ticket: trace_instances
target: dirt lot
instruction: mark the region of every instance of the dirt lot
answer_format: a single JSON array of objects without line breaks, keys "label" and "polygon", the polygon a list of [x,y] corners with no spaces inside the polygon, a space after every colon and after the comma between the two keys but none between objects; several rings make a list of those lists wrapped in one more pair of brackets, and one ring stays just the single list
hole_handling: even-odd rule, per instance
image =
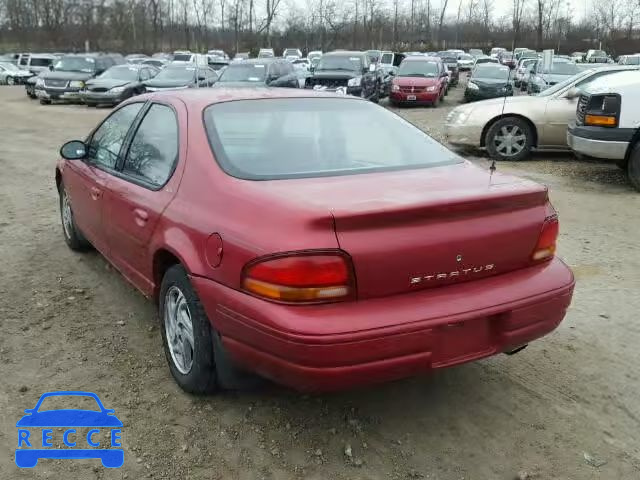
[{"label": "dirt lot", "polygon": [[[109,110],[72,106],[42,106],[28,99],[20,87],[0,87],[0,310],[2,326],[0,341],[0,448],[0,479],[118,479],[158,478],[175,479],[389,479],[420,478],[446,480],[537,478],[542,479],[640,479],[640,322],[640,266],[639,225],[640,199],[615,166],[577,161],[568,156],[544,156],[516,165],[500,163],[499,168],[547,183],[561,219],[560,255],[574,268],[578,282],[572,308],[558,330],[517,355],[502,356],[416,378],[363,390],[309,397],[273,385],[251,393],[228,393],[203,398],[186,395],[176,387],[165,364],[155,309],[96,253],[73,254],[63,242],[53,178],[57,149],[66,140],[83,137]],[[12,461],[18,437],[15,423],[43,392],[64,389],[95,391],[123,422],[124,468],[106,471],[97,461],[42,460],[34,470],[19,470]],[[437,137],[458,92],[437,109],[410,109],[399,112]],[[475,160],[487,168],[485,158]]]}]

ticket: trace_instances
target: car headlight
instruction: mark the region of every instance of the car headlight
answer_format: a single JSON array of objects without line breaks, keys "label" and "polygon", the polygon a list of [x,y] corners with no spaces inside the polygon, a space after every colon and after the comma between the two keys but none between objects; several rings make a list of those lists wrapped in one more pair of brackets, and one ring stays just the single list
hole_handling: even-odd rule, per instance
[{"label": "car headlight", "polygon": [[124,86],[118,86],[110,89],[110,92],[113,93],[120,93],[124,91],[126,87]]},{"label": "car headlight", "polygon": [[351,87],[357,87],[361,85],[361,77],[355,77],[348,80],[348,86]]},{"label": "car headlight", "polygon": [[473,82],[471,81],[469,81],[467,87],[468,88],[472,90],[479,90],[479,86]]},{"label": "car headlight", "polygon": [[396,84],[394,84],[393,86],[392,84],[391,90],[394,92],[399,92],[400,90],[400,86]]},{"label": "car headlight", "polygon": [[432,92],[435,91],[437,87],[435,86],[430,86],[426,88],[427,93],[428,92]]},{"label": "car headlight", "polygon": [[44,79],[40,78],[39,77],[36,81],[35,85],[38,87],[40,87],[44,86]]},{"label": "car headlight", "polygon": [[71,81],[69,85],[71,89],[72,88],[83,88],[85,85],[86,84],[82,81]]}]

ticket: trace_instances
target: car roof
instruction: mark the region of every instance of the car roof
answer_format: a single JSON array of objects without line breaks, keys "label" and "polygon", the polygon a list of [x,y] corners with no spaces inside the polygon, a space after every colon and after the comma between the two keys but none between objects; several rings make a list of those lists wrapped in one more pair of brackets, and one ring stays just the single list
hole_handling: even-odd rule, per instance
[{"label": "car roof", "polygon": [[285,98],[333,98],[348,101],[363,101],[358,97],[341,95],[305,89],[273,88],[266,87],[226,88],[221,88],[211,89],[207,88],[195,89],[176,90],[164,92],[155,92],[136,97],[136,99],[158,99],[170,97],[181,101],[189,107],[196,110],[201,109],[213,104],[244,100],[276,99]]},{"label": "car roof", "polygon": [[[365,55],[365,52],[360,51],[342,50],[338,50],[330,52],[324,54],[324,55],[331,56],[361,56]],[[392,52],[388,52],[386,53],[390,53]]]},{"label": "car roof", "polygon": [[412,56],[408,56],[403,59],[403,62],[407,61],[410,62],[423,62],[427,61],[431,62],[435,61],[436,62],[442,62],[442,58],[435,56],[428,56],[410,55]]}]

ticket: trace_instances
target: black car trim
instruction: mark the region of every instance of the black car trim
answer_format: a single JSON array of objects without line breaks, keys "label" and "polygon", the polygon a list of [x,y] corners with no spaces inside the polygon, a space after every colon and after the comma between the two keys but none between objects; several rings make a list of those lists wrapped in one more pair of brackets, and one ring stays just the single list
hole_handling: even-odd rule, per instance
[{"label": "black car trim", "polygon": [[568,126],[568,132],[575,136],[597,141],[626,142],[630,142],[636,132],[636,128],[614,128],[595,126],[583,126],[573,123]]}]

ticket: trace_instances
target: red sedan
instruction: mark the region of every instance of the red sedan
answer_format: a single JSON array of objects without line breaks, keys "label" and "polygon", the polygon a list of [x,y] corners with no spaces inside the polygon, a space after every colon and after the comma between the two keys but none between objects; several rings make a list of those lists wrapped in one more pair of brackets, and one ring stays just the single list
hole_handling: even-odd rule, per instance
[{"label": "red sedan", "polygon": [[145,295],[157,301],[166,356],[174,378],[183,389],[194,393],[238,385],[247,370],[301,390],[330,390],[395,379],[518,349],[558,327],[570,303],[575,282],[569,268],[554,254],[559,222],[544,187],[532,182],[475,167],[388,110],[360,99],[300,90],[269,89],[193,90],[137,96],[121,105],[84,140],[64,144],[56,171],[64,239],[74,251],[93,246]]},{"label": "red sedan", "polygon": [[446,67],[440,58],[419,56],[409,56],[403,60],[392,82],[390,94],[390,101],[393,105],[406,104],[424,104],[436,106],[447,93],[448,79]]}]

